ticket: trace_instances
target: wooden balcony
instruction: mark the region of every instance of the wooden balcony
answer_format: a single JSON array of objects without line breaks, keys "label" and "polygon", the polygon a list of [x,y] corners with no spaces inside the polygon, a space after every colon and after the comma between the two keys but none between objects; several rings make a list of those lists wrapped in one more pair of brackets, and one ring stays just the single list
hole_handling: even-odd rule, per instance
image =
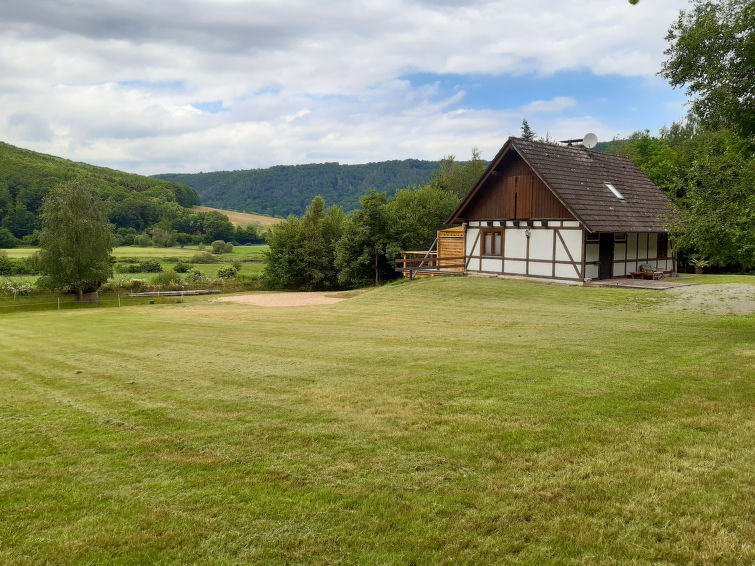
[{"label": "wooden balcony", "polygon": [[463,274],[465,267],[465,257],[444,257],[438,258],[437,251],[423,251],[402,251],[402,257],[395,260],[396,267],[396,271],[401,272],[403,276],[412,279],[415,277],[430,277],[453,274]]}]

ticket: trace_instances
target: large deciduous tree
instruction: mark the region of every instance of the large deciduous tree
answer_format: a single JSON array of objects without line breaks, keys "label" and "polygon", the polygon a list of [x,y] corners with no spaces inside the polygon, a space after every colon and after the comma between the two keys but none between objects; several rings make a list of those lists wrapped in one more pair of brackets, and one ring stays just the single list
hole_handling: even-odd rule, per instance
[{"label": "large deciduous tree", "polygon": [[304,290],[329,289],[338,287],[338,278],[335,263],[335,246],[341,236],[344,217],[341,207],[331,206],[326,211],[322,197],[315,196],[302,218],[291,215],[286,221],[274,225],[268,237],[269,250],[266,257],[265,280],[268,285],[275,288],[295,288]]},{"label": "large deciduous tree", "polygon": [[694,97],[692,101],[692,111],[709,129],[732,128],[746,137],[755,135],[755,27],[755,4],[750,0],[693,0],[692,10],[682,10],[677,20],[670,28],[666,38],[671,43],[665,53],[669,58],[664,62],[661,73],[675,87],[686,86],[688,94]]},{"label": "large deciduous tree", "polygon": [[80,300],[86,295],[91,296],[112,274],[110,255],[115,243],[112,225],[108,223],[105,202],[82,180],[71,180],[54,187],[45,198],[42,207],[42,231],[40,235],[40,265],[42,273],[46,276],[49,286],[75,293]]}]

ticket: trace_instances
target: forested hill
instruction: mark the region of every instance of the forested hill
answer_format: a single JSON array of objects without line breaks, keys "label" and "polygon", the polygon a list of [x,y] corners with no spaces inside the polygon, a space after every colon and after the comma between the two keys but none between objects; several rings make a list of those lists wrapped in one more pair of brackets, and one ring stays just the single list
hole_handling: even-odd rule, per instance
[{"label": "forested hill", "polygon": [[[111,210],[111,221],[118,226],[133,226],[140,231],[164,217],[160,208],[174,202],[184,208],[199,204],[198,194],[190,187],[176,183],[77,162],[20,148],[0,142],[0,230],[5,229],[18,239],[33,244],[33,233],[40,227],[39,212],[44,197],[52,187],[62,182],[76,178],[85,180],[109,201]],[[121,221],[115,216],[131,214],[135,209],[140,218]]]},{"label": "forested hill", "polygon": [[360,198],[372,189],[392,195],[397,190],[412,185],[425,185],[439,168],[440,162],[406,159],[355,165],[344,165],[332,163],[280,166],[258,169],[190,174],[160,174],[157,178],[185,184],[195,189],[204,205],[220,208],[259,213],[275,216],[300,215],[316,195],[322,196],[327,205],[340,205],[347,211],[358,208]]}]

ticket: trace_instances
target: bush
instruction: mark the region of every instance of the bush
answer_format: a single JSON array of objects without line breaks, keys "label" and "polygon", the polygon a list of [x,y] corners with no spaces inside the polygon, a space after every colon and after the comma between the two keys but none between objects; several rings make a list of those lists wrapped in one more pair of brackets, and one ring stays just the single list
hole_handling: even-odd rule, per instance
[{"label": "bush", "polygon": [[206,252],[200,252],[193,255],[189,262],[193,264],[199,264],[216,263],[220,261],[217,257],[210,253]]},{"label": "bush", "polygon": [[152,260],[145,260],[138,264],[139,272],[154,273],[158,273],[163,271],[161,264],[158,260],[150,259]]},{"label": "bush", "polygon": [[12,233],[6,228],[0,228],[0,248],[14,248],[18,245],[18,241]]},{"label": "bush", "polygon": [[219,269],[217,274],[219,278],[226,279],[231,279],[237,277],[237,271],[234,267],[230,266],[224,266]]},{"label": "bush", "polygon": [[180,262],[175,265],[174,270],[177,273],[184,273],[188,272],[190,268],[189,264],[188,264]]},{"label": "bush", "polygon": [[212,253],[217,254],[221,254],[225,252],[225,248],[226,244],[225,241],[221,240],[216,240],[211,243]]},{"label": "bush", "polygon": [[205,276],[198,270],[194,268],[189,271],[186,276],[187,281],[192,284],[197,284],[205,282],[206,280]]},{"label": "bush", "polygon": [[32,284],[28,282],[18,282],[7,279],[0,279],[0,295],[10,296],[13,295],[31,295],[34,289]]},{"label": "bush", "polygon": [[229,242],[225,244],[224,249],[224,253],[232,253],[233,251],[233,244]]},{"label": "bush", "polygon": [[163,288],[176,288],[183,283],[179,275],[171,270],[166,271],[156,275],[150,279],[150,286],[157,286]]},{"label": "bush", "polygon": [[134,244],[139,247],[151,247],[153,243],[151,237],[145,234],[141,234],[134,237]]}]

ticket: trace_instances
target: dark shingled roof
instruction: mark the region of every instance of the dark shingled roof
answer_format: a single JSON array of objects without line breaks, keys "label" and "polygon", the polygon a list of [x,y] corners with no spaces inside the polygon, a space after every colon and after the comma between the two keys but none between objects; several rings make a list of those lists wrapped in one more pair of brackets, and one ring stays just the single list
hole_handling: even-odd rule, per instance
[{"label": "dark shingled roof", "polygon": [[[510,137],[449,219],[448,223],[457,223],[465,208],[508,152],[515,151],[568,209],[591,232],[664,232],[665,228],[663,219],[667,213],[669,201],[663,192],[628,158],[594,151],[581,146],[567,147]],[[626,200],[620,201],[604,184],[611,183]]]}]

